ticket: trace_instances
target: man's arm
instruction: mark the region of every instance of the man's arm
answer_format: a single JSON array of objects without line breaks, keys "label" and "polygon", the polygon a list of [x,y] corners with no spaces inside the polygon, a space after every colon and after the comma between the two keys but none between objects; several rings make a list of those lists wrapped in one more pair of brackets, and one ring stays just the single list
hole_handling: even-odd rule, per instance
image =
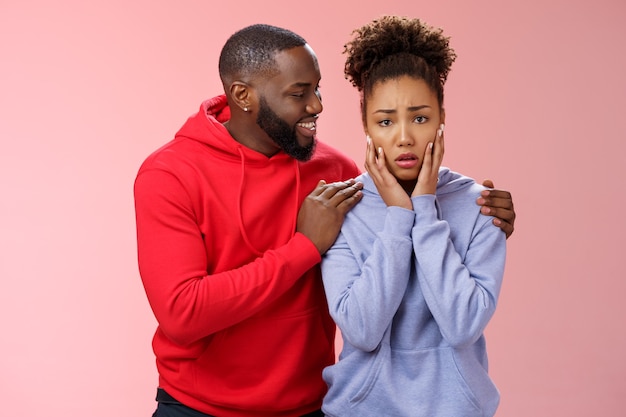
[{"label": "man's arm", "polygon": [[313,244],[301,235],[297,234],[281,247],[268,251],[254,261],[235,269],[209,273],[216,260],[208,258],[214,251],[207,248],[188,192],[173,174],[158,170],[140,172],[134,184],[138,258],[140,274],[148,300],[162,331],[175,343],[185,345],[196,341],[245,320],[288,291],[302,274],[319,262],[320,256]]},{"label": "man's arm", "polygon": [[512,199],[511,193],[507,191],[493,189],[494,185],[491,180],[487,179],[483,181],[482,185],[491,189],[483,191],[477,200],[477,204],[481,206],[481,213],[485,215],[489,215],[494,217],[493,224],[500,228],[505,232],[507,239],[511,236],[514,230],[514,224],[516,216]]},{"label": "man's arm", "polygon": [[[266,252],[254,261],[238,268],[209,275],[206,269],[215,261],[207,258],[207,250],[187,191],[173,174],[158,170],[140,173],[135,183],[135,197],[138,259],[141,276],[148,299],[162,331],[173,341],[182,345],[191,343],[247,319],[289,290],[304,273],[320,261],[320,255],[335,239],[346,211],[360,198],[354,196],[356,189],[347,184],[318,186],[316,194],[305,203],[307,213],[298,217],[299,232],[283,246]],[[342,193],[345,188],[353,189]]]}]

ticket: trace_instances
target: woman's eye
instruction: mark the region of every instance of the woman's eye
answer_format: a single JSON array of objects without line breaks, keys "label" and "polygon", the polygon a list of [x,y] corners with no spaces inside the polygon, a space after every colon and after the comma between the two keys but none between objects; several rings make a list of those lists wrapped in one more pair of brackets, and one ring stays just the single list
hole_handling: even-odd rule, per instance
[{"label": "woman's eye", "polygon": [[418,116],[414,119],[416,123],[420,124],[425,123],[428,119],[427,117],[423,116]]},{"label": "woman's eye", "polygon": [[378,123],[380,126],[386,126],[384,127],[391,125],[391,121],[387,119],[383,120]]}]

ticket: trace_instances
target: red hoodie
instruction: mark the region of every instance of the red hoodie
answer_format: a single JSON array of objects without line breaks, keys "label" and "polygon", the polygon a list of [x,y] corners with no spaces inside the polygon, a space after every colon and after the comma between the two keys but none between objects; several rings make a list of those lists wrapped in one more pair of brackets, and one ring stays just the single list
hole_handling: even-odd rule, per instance
[{"label": "red hoodie", "polygon": [[219,96],[203,103],[198,113],[189,118],[173,140],[149,156],[140,168],[135,184],[139,268],[147,296],[158,323],[153,342],[159,374],[159,385],[180,402],[199,411],[220,416],[299,416],[319,408],[326,388],[321,376],[322,369],[334,362],[334,324],[328,313],[319,268],[320,255],[311,241],[295,230],[298,211],[303,199],[313,190],[320,179],[332,182],[355,177],[359,172],[353,161],[319,140],[312,160],[301,163],[281,152],[269,158],[236,142],[222,124],[231,117],[225,96]]}]

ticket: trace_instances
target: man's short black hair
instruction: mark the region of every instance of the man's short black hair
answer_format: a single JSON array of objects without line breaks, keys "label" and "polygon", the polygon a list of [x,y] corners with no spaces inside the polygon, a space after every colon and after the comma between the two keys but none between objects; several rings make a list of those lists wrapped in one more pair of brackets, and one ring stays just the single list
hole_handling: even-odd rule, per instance
[{"label": "man's short black hair", "polygon": [[265,24],[255,24],[242,29],[233,34],[226,42],[221,52],[219,60],[219,74],[223,82],[231,82],[234,78],[247,77],[258,74],[271,74],[275,69],[275,63],[274,56],[277,52],[305,45],[307,41],[299,35],[289,30]]}]

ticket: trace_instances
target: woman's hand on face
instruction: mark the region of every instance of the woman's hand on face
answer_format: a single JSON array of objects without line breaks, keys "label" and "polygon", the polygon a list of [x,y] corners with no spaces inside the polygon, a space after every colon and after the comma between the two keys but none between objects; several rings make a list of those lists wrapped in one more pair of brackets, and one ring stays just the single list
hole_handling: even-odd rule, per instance
[{"label": "woman's hand on face", "polygon": [[413,207],[410,198],[394,176],[389,171],[386,165],[384,152],[382,148],[375,149],[374,145],[368,135],[365,163],[365,169],[369,174],[384,202],[389,206],[397,206],[406,208],[412,211]]},{"label": "woman's hand on face", "polygon": [[438,181],[438,173],[443,159],[444,151],[443,124],[441,125],[435,136],[434,142],[430,142],[427,146],[424,154],[423,161],[418,177],[416,185],[412,193],[412,197],[427,194],[435,194]]}]

